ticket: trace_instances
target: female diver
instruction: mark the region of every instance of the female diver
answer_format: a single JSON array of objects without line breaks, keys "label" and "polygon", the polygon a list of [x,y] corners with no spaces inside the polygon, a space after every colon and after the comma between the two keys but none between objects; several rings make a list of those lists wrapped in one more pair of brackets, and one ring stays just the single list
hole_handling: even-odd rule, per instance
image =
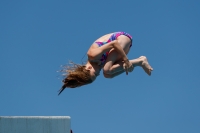
[{"label": "female diver", "polygon": [[98,39],[92,44],[87,53],[88,59],[87,63],[84,65],[72,64],[72,66],[68,66],[65,68],[65,72],[67,73],[65,78],[63,81],[63,85],[59,91],[59,92],[58,96],[65,88],[73,88],[88,84],[93,82],[99,74],[102,68],[103,70],[103,74],[105,78],[112,78],[121,74],[125,72],[128,76],[128,73],[133,71],[134,67],[139,66],[143,68],[145,72],[150,76],[153,69],[149,64],[146,57],[141,55],[138,59],[128,60],[127,55],[132,45],[132,39],[131,35],[125,32],[116,32],[114,33],[106,34]]}]

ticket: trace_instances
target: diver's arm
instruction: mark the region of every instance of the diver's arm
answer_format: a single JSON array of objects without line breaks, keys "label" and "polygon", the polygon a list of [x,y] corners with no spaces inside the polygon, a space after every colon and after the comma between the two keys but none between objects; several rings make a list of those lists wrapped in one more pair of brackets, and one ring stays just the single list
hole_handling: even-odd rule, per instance
[{"label": "diver's arm", "polygon": [[122,56],[122,60],[125,62],[129,61],[128,60],[128,59],[124,51],[120,45],[119,44],[117,40],[113,40],[115,41],[112,41],[100,47],[96,48],[91,48],[89,49],[87,55],[88,53],[88,57],[90,57],[94,59],[98,57],[107,51],[109,51],[113,48]]}]

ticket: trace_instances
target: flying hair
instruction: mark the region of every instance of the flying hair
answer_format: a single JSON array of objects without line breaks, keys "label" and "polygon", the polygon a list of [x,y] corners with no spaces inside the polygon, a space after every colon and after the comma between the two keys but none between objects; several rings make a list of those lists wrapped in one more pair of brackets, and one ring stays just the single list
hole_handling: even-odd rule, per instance
[{"label": "flying hair", "polygon": [[62,80],[63,84],[63,85],[59,91],[58,95],[60,95],[65,89],[66,88],[74,88],[82,86],[88,84],[92,83],[92,80],[90,75],[90,71],[85,69],[85,66],[83,65],[76,64],[72,62],[71,62],[68,64],[63,66],[63,69],[60,71],[63,73],[64,79]]}]

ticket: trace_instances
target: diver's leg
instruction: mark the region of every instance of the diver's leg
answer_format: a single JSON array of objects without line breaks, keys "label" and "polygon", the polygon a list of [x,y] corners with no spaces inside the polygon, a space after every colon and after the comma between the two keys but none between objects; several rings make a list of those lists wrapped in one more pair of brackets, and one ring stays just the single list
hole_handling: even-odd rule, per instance
[{"label": "diver's leg", "polygon": [[[151,75],[151,72],[153,69],[149,64],[146,57],[144,56],[142,56],[136,59],[130,60],[129,60],[131,64],[135,67],[138,66],[142,67],[145,72],[149,75]],[[123,62],[121,61],[117,61],[110,69],[110,73],[104,73],[104,77],[108,78],[112,78],[121,74],[125,72],[125,70],[123,68]]]}]

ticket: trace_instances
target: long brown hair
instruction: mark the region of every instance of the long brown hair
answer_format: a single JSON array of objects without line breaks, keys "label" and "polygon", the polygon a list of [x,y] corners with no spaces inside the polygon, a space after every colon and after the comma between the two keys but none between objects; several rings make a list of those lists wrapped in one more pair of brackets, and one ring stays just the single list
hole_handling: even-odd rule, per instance
[{"label": "long brown hair", "polygon": [[70,64],[64,66],[63,69],[62,71],[61,69],[61,72],[65,72],[64,76],[66,77],[62,80],[63,84],[63,85],[59,91],[59,94],[57,95],[60,95],[62,91],[66,88],[74,88],[82,86],[93,82],[92,81],[90,74],[90,71],[85,69],[85,66],[83,65],[76,64],[72,62],[68,63]]}]

